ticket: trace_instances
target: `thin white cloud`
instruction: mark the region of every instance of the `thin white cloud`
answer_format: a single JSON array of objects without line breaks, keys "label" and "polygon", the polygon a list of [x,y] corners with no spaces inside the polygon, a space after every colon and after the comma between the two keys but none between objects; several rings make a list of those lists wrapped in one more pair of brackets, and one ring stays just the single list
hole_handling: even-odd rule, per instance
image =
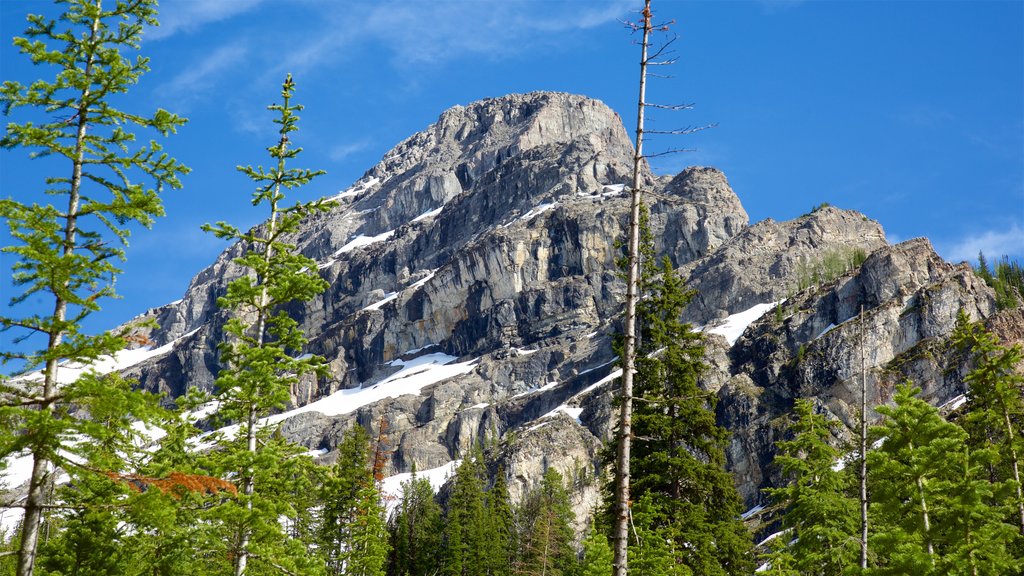
[{"label": "thin white cloud", "polygon": [[186,68],[169,81],[158,88],[162,96],[173,98],[176,102],[177,109],[187,108],[190,104],[208,95],[220,77],[222,72],[244,59],[248,52],[247,47],[239,42],[219,47],[203,60]]},{"label": "thin white cloud", "polygon": [[360,140],[360,141],[333,146],[328,152],[328,157],[332,160],[340,162],[352,154],[359,152],[368,148],[371,143],[367,140]]},{"label": "thin white cloud", "polygon": [[991,230],[978,234],[968,236],[950,246],[944,252],[948,260],[956,262],[963,261],[976,262],[979,252],[983,252],[990,261],[1002,256],[1020,257],[1024,256],[1024,229],[1015,223],[1008,229]]},{"label": "thin white cloud", "polygon": [[406,67],[441,63],[452,58],[483,55],[489,58],[503,58],[535,47],[557,45],[562,35],[571,31],[588,29],[629,16],[636,6],[632,0],[596,0],[587,3],[566,1],[539,2],[528,0],[438,0],[430,2],[412,2],[389,0],[374,3],[357,2],[340,12],[335,6],[305,5],[308,9],[316,10],[323,27],[303,42],[292,42],[281,56],[276,70],[300,72],[346,57],[348,46],[367,41],[378,42],[389,51],[394,64]]},{"label": "thin white cloud", "polygon": [[170,37],[178,33],[192,33],[207,24],[224,20],[249,11],[259,6],[265,0],[161,0],[159,15],[160,26],[146,31],[146,40],[157,40]]},{"label": "thin white cloud", "polygon": [[498,58],[515,54],[532,46],[557,43],[559,33],[592,28],[628,15],[635,5],[623,0],[609,0],[584,4],[577,2],[537,2],[526,0],[511,0],[484,2],[468,2],[456,0],[442,0],[433,2],[388,2],[379,4],[363,23],[368,33],[390,44],[396,62],[411,64],[433,63],[468,54],[481,54]]}]

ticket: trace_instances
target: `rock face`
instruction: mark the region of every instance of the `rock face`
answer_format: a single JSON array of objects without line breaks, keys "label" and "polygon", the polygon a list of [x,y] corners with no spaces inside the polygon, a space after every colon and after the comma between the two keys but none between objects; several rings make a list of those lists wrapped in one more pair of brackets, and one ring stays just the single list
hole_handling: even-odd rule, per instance
[{"label": "rock face", "polygon": [[[307,351],[327,358],[331,376],[305,382],[292,400],[296,412],[283,420],[282,433],[329,458],[344,430],[355,425],[372,427],[385,418],[393,445],[392,473],[428,470],[461,458],[476,444],[486,445],[507,475],[514,500],[539,480],[545,466],[554,466],[572,481],[581,518],[598,499],[599,448],[611,433],[614,356],[610,345],[625,294],[614,264],[627,222],[632,147],[618,116],[599,101],[566,94],[534,93],[486,100],[444,112],[435,124],[399,144],[350,188],[336,195],[337,207],[307,220],[293,242],[317,263],[330,288],[317,300],[290,308],[311,339]],[[733,432],[728,461],[744,497],[752,504],[769,481],[777,421],[797,397],[814,397],[821,408],[851,423],[859,391],[863,347],[871,404],[888,401],[894,382],[912,376],[937,403],[961,392],[961,377],[946,367],[941,345],[961,307],[977,319],[993,313],[993,294],[967,269],[942,262],[924,239],[889,246],[879,225],[855,212],[826,207],[790,222],[765,221],[752,225],[722,172],[694,166],[669,179],[643,174],[658,252],[669,256],[699,292],[685,317],[707,331],[709,369],[702,384],[719,395],[718,419]],[[178,396],[191,387],[211,390],[218,367],[216,348],[225,318],[214,303],[241,270],[231,262],[244,248],[234,245],[195,277],[181,301],[146,313],[162,326],[148,336],[171,351],[127,370],[145,387]],[[751,324],[733,345],[728,317],[780,299],[786,301]],[[860,254],[840,271],[808,276],[819,264]]]}]

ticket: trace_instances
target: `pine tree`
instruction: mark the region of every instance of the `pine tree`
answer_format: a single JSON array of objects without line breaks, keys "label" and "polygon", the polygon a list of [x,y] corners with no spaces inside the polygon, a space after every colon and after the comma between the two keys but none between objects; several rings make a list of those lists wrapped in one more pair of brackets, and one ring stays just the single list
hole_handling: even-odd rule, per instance
[{"label": "pine tree", "polygon": [[673,561],[702,574],[747,574],[752,570],[751,537],[740,519],[741,503],[731,477],[724,469],[727,432],[716,423],[714,411],[716,397],[699,387],[698,379],[703,369],[703,349],[700,336],[680,320],[683,310],[693,295],[665,257],[658,263],[653,257],[653,240],[646,224],[647,214],[645,209],[641,211],[642,299],[638,306],[639,344],[634,392],[631,488],[634,502],[644,495],[651,495],[647,516],[655,524],[647,528],[669,540]]},{"label": "pine tree", "polygon": [[815,413],[812,403],[804,399],[798,399],[794,406],[795,419],[788,428],[789,439],[776,443],[775,463],[786,482],[783,487],[766,490],[773,504],[782,511],[780,529],[785,530],[786,539],[795,539],[794,543],[783,550],[774,550],[771,562],[777,572],[787,564],[783,556],[791,557],[792,567],[801,574],[814,575],[831,575],[843,573],[845,569],[856,564],[859,556],[857,500],[850,496],[852,477],[847,471],[833,468],[840,457],[840,452],[829,443],[836,431],[836,424]]},{"label": "pine tree", "polygon": [[986,462],[991,461],[994,452],[990,449],[971,450],[966,432],[955,424],[944,420],[936,408],[916,397],[919,390],[904,384],[897,389],[894,406],[882,406],[877,409],[887,419],[873,430],[876,436],[884,439],[882,446],[868,455],[874,472],[870,478],[875,522],[872,537],[872,550],[878,561],[871,574],[1004,574],[1006,568],[1019,568],[1019,559],[1014,559],[1010,546],[1016,532],[1010,524],[1005,523],[1003,510],[989,502],[996,485],[981,476]]},{"label": "pine tree", "polygon": [[289,74],[282,87],[282,103],[267,107],[277,114],[279,141],[267,149],[275,165],[269,169],[238,166],[238,170],[258,184],[251,203],[269,207],[268,221],[246,233],[225,222],[203,226],[219,238],[240,241],[245,252],[234,261],[250,272],[230,283],[225,296],[218,299],[218,305],[234,314],[223,326],[227,339],[218,347],[223,367],[216,379],[219,418],[238,422],[238,434],[221,446],[222,473],[237,475],[241,492],[237,511],[231,506],[221,506],[224,525],[231,529],[231,555],[235,576],[244,574],[250,559],[289,570],[314,569],[302,543],[285,534],[277,518],[292,517],[295,513],[288,503],[287,494],[295,491],[286,485],[296,479],[289,473],[281,473],[281,466],[294,466],[302,450],[277,435],[272,427],[261,425],[261,419],[286,406],[293,396],[294,387],[305,374],[323,374],[326,368],[322,357],[300,355],[306,341],[295,320],[281,307],[290,303],[307,301],[323,291],[328,284],[316,274],[316,262],[295,252],[295,247],[286,240],[298,231],[301,220],[309,214],[327,209],[329,204],[319,201],[286,207],[284,190],[302,186],[324,171],[289,168],[285,164],[303,150],[291,147],[290,135],[297,130],[299,105],[291,103],[295,85]]},{"label": "pine tree", "polygon": [[402,484],[401,497],[395,513],[389,521],[392,547],[392,557],[388,573],[392,576],[430,576],[436,569],[440,562],[442,543],[442,513],[440,505],[435,501],[433,489],[427,478],[418,478],[414,471],[412,479]]},{"label": "pine tree", "polygon": [[1001,346],[993,335],[984,329],[981,324],[971,322],[962,310],[951,341],[960,351],[973,357],[974,367],[966,378],[968,389],[967,413],[962,423],[969,436],[971,446],[978,450],[993,444],[997,449],[997,457],[989,468],[989,477],[992,482],[1008,481],[1010,492],[1007,499],[1013,501],[1019,531],[1024,535],[1024,499],[1021,474],[1021,456],[1024,452],[1024,376],[1016,368],[1023,360],[1021,346],[1007,347]]},{"label": "pine tree", "polygon": [[483,462],[478,450],[475,455],[464,459],[456,470],[445,512],[444,549],[442,573],[451,576],[481,576],[486,574],[491,561],[486,554],[491,524],[488,518],[483,487]]},{"label": "pine tree", "polygon": [[317,548],[326,558],[329,573],[338,575],[375,576],[384,574],[390,549],[380,492],[374,480],[368,434],[358,426],[348,431],[339,447],[337,463],[331,466],[322,486],[320,497],[321,515]]},{"label": "pine tree", "polygon": [[576,576],[607,576],[612,569],[613,553],[607,538],[603,532],[593,525],[583,542],[582,551],[582,557],[576,571]]},{"label": "pine tree", "polygon": [[11,299],[11,308],[30,300],[45,300],[52,311],[0,317],[0,329],[22,331],[20,339],[39,342],[34,352],[0,351],[2,362],[22,361],[27,369],[42,366],[42,377],[0,381],[0,420],[11,425],[0,428],[0,458],[22,451],[32,454],[33,466],[27,497],[16,574],[28,576],[34,572],[41,522],[56,467],[77,475],[86,469],[70,467],[68,457],[86,448],[95,429],[78,416],[118,405],[141,421],[151,421],[158,416],[147,407],[152,405],[127,388],[91,374],[67,383],[58,377],[62,363],[86,364],[124,349],[126,333],[83,334],[82,320],[99,310],[102,299],[114,296],[114,282],[132,226],[147,226],[164,213],[159,193],[166,187],[177,188],[187,168],[162,152],[159,144],[136,145],[132,128],[167,136],[185,121],[161,109],[148,116],[121,111],[110,104],[115,95],[127,92],[148,69],[148,58],[129,59],[123,52],[137,51],[143,27],[156,24],[156,0],[108,3],[97,0],[69,0],[59,23],[36,15],[30,16],[25,38],[15,38],[15,45],[36,64],[54,65],[59,71],[52,82],[40,80],[28,86],[6,80],[0,90],[0,103],[6,115],[22,107],[34,108],[31,121],[8,124],[0,143],[3,148],[31,148],[33,157],[49,156],[67,160],[66,175],[47,177],[45,193],[60,200],[58,204],[22,203],[10,198],[0,200],[0,213],[16,243],[1,250],[15,257],[13,282],[23,290]]},{"label": "pine tree", "polygon": [[515,519],[509,496],[508,488],[503,467],[499,467],[493,484],[486,494],[486,502],[487,514],[490,521],[487,553],[490,560],[488,574],[492,576],[510,576],[518,553],[518,541],[516,532]]},{"label": "pine tree", "polygon": [[561,474],[550,467],[545,470],[541,484],[526,494],[519,508],[519,538],[521,554],[515,571],[517,575],[531,576],[546,575],[558,576],[570,574],[575,561],[575,552],[572,546],[573,531],[571,525],[573,514]]}]

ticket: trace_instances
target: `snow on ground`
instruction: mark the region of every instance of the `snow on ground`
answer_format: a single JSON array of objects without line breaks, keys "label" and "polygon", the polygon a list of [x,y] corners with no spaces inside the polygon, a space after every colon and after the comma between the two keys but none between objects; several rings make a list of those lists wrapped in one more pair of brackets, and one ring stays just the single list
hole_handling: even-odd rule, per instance
[{"label": "snow on ground", "polygon": [[766,507],[760,503],[759,505],[755,506],[742,514],[741,515],[741,520],[746,520],[751,517],[760,512]]},{"label": "snow on ground", "polygon": [[[389,518],[393,510],[400,504],[402,484],[412,479],[413,473],[402,473],[384,479],[381,483],[381,496],[387,508],[387,514]],[[460,464],[462,460],[455,460],[436,468],[416,472],[416,478],[425,478],[431,483],[435,495]]]},{"label": "snow on ground", "polygon": [[385,304],[397,298],[399,292],[389,292],[380,300],[364,307],[362,310],[378,310]]},{"label": "snow on ground", "polygon": [[623,372],[621,368],[618,368],[609,373],[608,375],[574,395],[573,398],[576,398],[596,389],[605,384],[621,377]]},{"label": "snow on ground", "polygon": [[328,198],[329,201],[335,201],[347,198],[353,198],[358,196],[379,182],[378,178],[374,177],[362,183],[358,183],[332,197]]},{"label": "snow on ground", "polygon": [[526,213],[519,217],[518,220],[527,220],[548,211],[552,210],[559,205],[556,201],[552,203],[543,203],[533,208]]},{"label": "snow on ground", "polygon": [[967,402],[967,398],[965,394],[961,394],[951,399],[938,407],[941,410],[954,411],[958,409],[962,406]]},{"label": "snow on ground", "polygon": [[[408,361],[394,360],[387,364],[402,367],[399,371],[368,387],[364,385],[358,388],[342,390],[301,407],[265,418],[260,421],[261,426],[273,425],[305,412],[318,412],[326,416],[333,416],[350,413],[364,406],[383,399],[412,394],[418,395],[422,388],[450,378],[471,372],[479,359],[454,364],[456,357],[441,353],[432,353]],[[241,428],[237,425],[232,425],[200,436],[192,442],[193,448],[199,450],[207,449],[213,445],[212,435],[218,432],[228,437],[233,437]]]},{"label": "snow on ground", "polygon": [[8,541],[18,528],[24,515],[24,510],[20,508],[4,508],[0,507],[0,542]]},{"label": "snow on ground", "polygon": [[436,216],[443,210],[443,205],[433,210],[428,211],[414,218],[413,218],[411,222],[417,222],[429,218]]},{"label": "snow on ground", "polygon": [[17,456],[8,456],[5,460],[6,468],[0,472],[0,488],[15,488],[27,482],[31,476],[33,464],[33,458],[30,453]]},{"label": "snow on ground", "polygon": [[372,236],[358,235],[343,246],[335,253],[335,256],[352,251],[352,250],[390,239],[394,234],[396,230],[391,230],[378,235]]},{"label": "snow on ground", "polygon": [[731,347],[735,343],[749,325],[763,316],[767,312],[784,301],[777,301],[779,302],[765,303],[756,305],[742,312],[728,316],[723,323],[710,328],[702,328],[707,332],[724,336]]},{"label": "snow on ground", "polygon": [[556,382],[548,382],[542,386],[528,390],[512,396],[512,398],[516,398],[537,393],[552,389],[560,383]]},{"label": "snow on ground", "polygon": [[[157,348],[145,347],[129,350],[121,350],[110,356],[104,356],[89,364],[70,362],[61,363],[57,369],[57,381],[61,384],[71,384],[87,372],[94,372],[100,375],[129,368],[151,358],[169,353],[177,342],[194,334],[198,329],[187,333],[171,342]],[[39,381],[43,379],[42,371],[37,371],[17,378],[14,380]]]},{"label": "snow on ground", "polygon": [[830,323],[825,329],[814,338],[815,340],[818,339],[822,337],[831,331],[835,328],[836,328],[836,324]]},{"label": "snow on ground", "polygon": [[598,194],[585,191],[578,191],[577,196],[595,199],[600,199],[622,195],[626,188],[626,184],[607,184],[603,186],[602,191]]}]

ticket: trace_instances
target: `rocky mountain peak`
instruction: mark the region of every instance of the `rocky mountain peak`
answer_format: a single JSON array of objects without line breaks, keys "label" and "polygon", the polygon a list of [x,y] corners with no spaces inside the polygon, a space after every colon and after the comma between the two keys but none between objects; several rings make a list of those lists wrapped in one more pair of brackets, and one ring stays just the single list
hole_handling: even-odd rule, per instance
[{"label": "rocky mountain peak", "polygon": [[[327,358],[331,374],[303,382],[280,420],[283,434],[331,459],[342,432],[353,425],[373,426],[384,417],[395,446],[389,472],[423,471],[450,464],[483,440],[494,447],[516,495],[535,483],[548,464],[578,481],[578,508],[586,514],[597,495],[598,449],[611,430],[615,360],[610,341],[619,323],[625,290],[615,263],[628,223],[632,146],[618,116],[601,102],[576,95],[537,92],[489,99],[448,110],[433,124],[397,145],[355,183],[334,196],[337,206],[306,221],[294,240],[331,286],[319,299],[289,308],[310,338],[307,351]],[[925,239],[889,246],[880,224],[857,212],[825,206],[790,221],[767,220],[752,224],[723,172],[711,167],[691,167],[670,178],[643,173],[657,253],[668,256],[698,293],[684,314],[707,335],[708,368],[701,385],[719,396],[718,418],[733,433],[728,462],[745,497],[752,502],[771,479],[770,464],[778,419],[798,396],[816,397],[822,409],[848,420],[855,377],[856,316],[864,305],[873,335],[870,368],[874,403],[885,402],[893,375],[915,376],[937,401],[963,389],[940,355],[915,355],[914,350],[938,346],[961,307],[980,318],[993,313],[992,293],[965,268],[943,263]],[[194,278],[182,300],[149,313],[162,327],[150,335],[162,351],[126,371],[145,387],[176,397],[192,387],[210,390],[220,366],[216,351],[225,319],[214,304],[240,270],[231,261],[243,247],[233,246]]]}]

